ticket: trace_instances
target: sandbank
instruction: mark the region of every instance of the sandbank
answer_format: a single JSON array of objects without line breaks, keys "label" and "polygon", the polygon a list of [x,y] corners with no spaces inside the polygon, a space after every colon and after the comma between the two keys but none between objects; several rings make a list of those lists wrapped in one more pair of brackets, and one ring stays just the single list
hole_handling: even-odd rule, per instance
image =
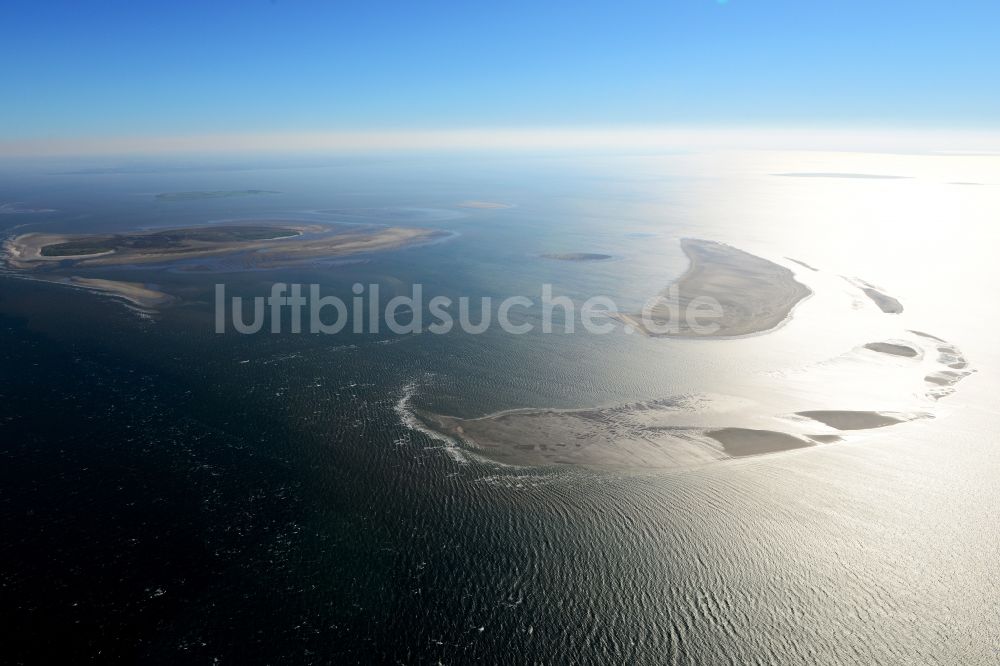
[{"label": "sandbank", "polygon": [[[713,337],[731,337],[760,333],[775,328],[786,320],[795,306],[812,292],[796,280],[791,270],[767,260],[718,242],[694,239],[682,239],[681,245],[690,262],[688,269],[676,282],[661,293],[658,302],[641,314],[614,313],[617,319],[650,336],[688,338]],[[721,306],[721,317],[705,317],[705,307],[697,307],[698,303],[713,302]]]}]

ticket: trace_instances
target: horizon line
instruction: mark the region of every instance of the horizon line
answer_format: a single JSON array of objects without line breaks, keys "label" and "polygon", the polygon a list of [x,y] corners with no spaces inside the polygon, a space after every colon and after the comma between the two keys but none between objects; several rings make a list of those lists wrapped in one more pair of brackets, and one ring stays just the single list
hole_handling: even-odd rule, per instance
[{"label": "horizon line", "polygon": [[609,127],[553,127],[386,130],[185,134],[181,135],[57,137],[0,140],[0,159],[12,158],[206,154],[215,153],[279,153],[453,151],[497,150],[501,151],[550,150],[730,150],[765,149],[943,153],[990,155],[1000,153],[1000,130],[966,130],[903,128],[808,128],[672,126],[617,126]]}]

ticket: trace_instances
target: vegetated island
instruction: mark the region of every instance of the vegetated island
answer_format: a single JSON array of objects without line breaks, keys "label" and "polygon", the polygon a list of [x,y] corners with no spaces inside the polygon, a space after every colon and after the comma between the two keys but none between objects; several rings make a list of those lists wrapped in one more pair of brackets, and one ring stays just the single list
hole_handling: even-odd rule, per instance
[{"label": "vegetated island", "polygon": [[569,253],[548,253],[541,255],[544,258],[554,260],[575,262],[596,261],[611,259],[612,255],[597,253],[573,252]]},{"label": "vegetated island", "polygon": [[280,192],[274,191],[254,189],[246,190],[203,191],[172,192],[155,194],[156,199],[168,201],[178,201],[211,199],[242,197],[273,194],[280,194]]},{"label": "vegetated island", "polygon": [[311,260],[396,249],[443,238],[448,232],[434,229],[369,225],[306,224],[300,222],[272,220],[240,225],[232,224],[91,235],[30,233],[8,239],[3,246],[4,263],[11,269],[32,273],[33,278],[115,294],[144,309],[150,310],[171,302],[174,298],[140,284],[94,277],[78,277],[79,270],[119,266],[166,266],[187,260],[235,257],[227,265],[227,270],[276,268]]},{"label": "vegetated island", "polygon": [[[800,301],[812,293],[809,288],[795,280],[793,272],[785,267],[719,242],[695,239],[681,239],[681,246],[690,261],[687,271],[660,295],[660,300],[641,314],[613,313],[613,317],[645,334],[655,337],[697,338],[702,337],[731,337],[764,332],[781,325]],[[721,309],[721,316],[711,318],[697,317],[697,322],[685,314],[698,304],[696,298],[705,303],[716,303]],[[711,326],[713,333],[704,332],[701,326]]]},{"label": "vegetated island", "polygon": [[8,240],[5,249],[7,264],[16,269],[34,270],[56,266],[91,267],[121,265],[170,263],[188,259],[240,253],[253,253],[253,267],[293,264],[297,259],[336,256],[398,248],[442,237],[448,232],[422,228],[313,224],[277,221],[273,224],[219,225],[96,235],[28,233]]}]

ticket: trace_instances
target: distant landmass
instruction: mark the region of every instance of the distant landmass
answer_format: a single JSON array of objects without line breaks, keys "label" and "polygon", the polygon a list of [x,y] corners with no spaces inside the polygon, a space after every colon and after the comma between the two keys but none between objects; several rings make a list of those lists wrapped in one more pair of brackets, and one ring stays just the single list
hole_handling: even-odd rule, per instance
[{"label": "distant landmass", "polygon": [[791,172],[787,173],[779,173],[771,175],[786,177],[813,178],[859,179],[909,179],[909,176],[855,173],[825,172]]},{"label": "distant landmass", "polygon": [[156,199],[171,201],[194,200],[208,199],[242,197],[272,194],[280,194],[280,192],[275,191],[252,189],[246,190],[204,191],[172,192],[155,194]]},{"label": "distant landmass", "polygon": [[506,203],[483,201],[467,200],[456,205],[461,208],[480,209],[503,209],[510,208],[514,205]]},{"label": "distant landmass", "polygon": [[541,255],[544,258],[563,261],[596,261],[610,259],[612,255],[597,253],[591,253],[576,252],[572,253],[550,253]]},{"label": "distant landmass", "polygon": [[212,259],[239,256],[236,264],[228,264],[230,270],[268,268],[291,265],[310,259],[319,259],[390,250],[448,237],[448,232],[424,228],[322,224],[306,224],[296,221],[266,220],[244,225],[215,225],[98,235],[35,233],[24,234],[8,239],[3,246],[3,262],[11,269],[33,273],[33,278],[120,296],[148,313],[177,299],[142,284],[102,278],[98,276],[80,277],[77,271],[118,266],[151,266],[174,265],[181,261],[197,259],[206,267]]},{"label": "distant landmass", "polygon": [[0,204],[0,215],[5,214],[24,214],[47,213],[55,212],[55,209],[45,208],[33,208],[27,207],[17,201],[13,203],[4,203]]}]

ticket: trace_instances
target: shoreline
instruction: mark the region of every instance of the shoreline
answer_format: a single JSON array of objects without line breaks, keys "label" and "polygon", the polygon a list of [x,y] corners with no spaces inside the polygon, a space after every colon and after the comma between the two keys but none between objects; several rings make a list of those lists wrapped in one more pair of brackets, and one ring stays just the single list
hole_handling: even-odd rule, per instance
[{"label": "shoreline", "polygon": [[[115,234],[57,234],[32,232],[11,237],[4,242],[4,259],[9,267],[20,270],[34,270],[46,267],[64,267],[68,263],[74,267],[91,267],[171,263],[185,260],[252,252],[258,261],[279,265],[284,261],[399,249],[444,236],[446,231],[413,227],[374,227],[344,230],[336,225],[307,225],[299,222],[280,225],[234,226],[230,227],[206,226]],[[242,239],[238,237],[207,240],[196,237],[202,230],[241,232],[257,232],[267,226],[292,233],[269,238]],[[99,248],[110,246],[107,250],[83,254],[43,255],[45,249],[54,246],[92,242]],[[146,247],[141,245],[147,239],[167,238],[168,233],[179,235],[186,233],[192,237],[166,241],[163,247]]]},{"label": "shoreline", "polygon": [[[789,319],[794,308],[813,292],[796,280],[793,272],[788,268],[722,243],[686,238],[681,240],[681,246],[690,263],[685,273],[659,294],[662,301],[642,313],[609,313],[610,316],[650,337],[660,337],[694,339],[703,338],[732,338],[752,335],[771,331]],[[682,316],[676,323],[677,313],[690,310],[697,299],[710,299],[721,306],[721,316],[706,323],[718,325],[713,332],[696,331]],[[672,330],[663,331],[668,325]]]}]

